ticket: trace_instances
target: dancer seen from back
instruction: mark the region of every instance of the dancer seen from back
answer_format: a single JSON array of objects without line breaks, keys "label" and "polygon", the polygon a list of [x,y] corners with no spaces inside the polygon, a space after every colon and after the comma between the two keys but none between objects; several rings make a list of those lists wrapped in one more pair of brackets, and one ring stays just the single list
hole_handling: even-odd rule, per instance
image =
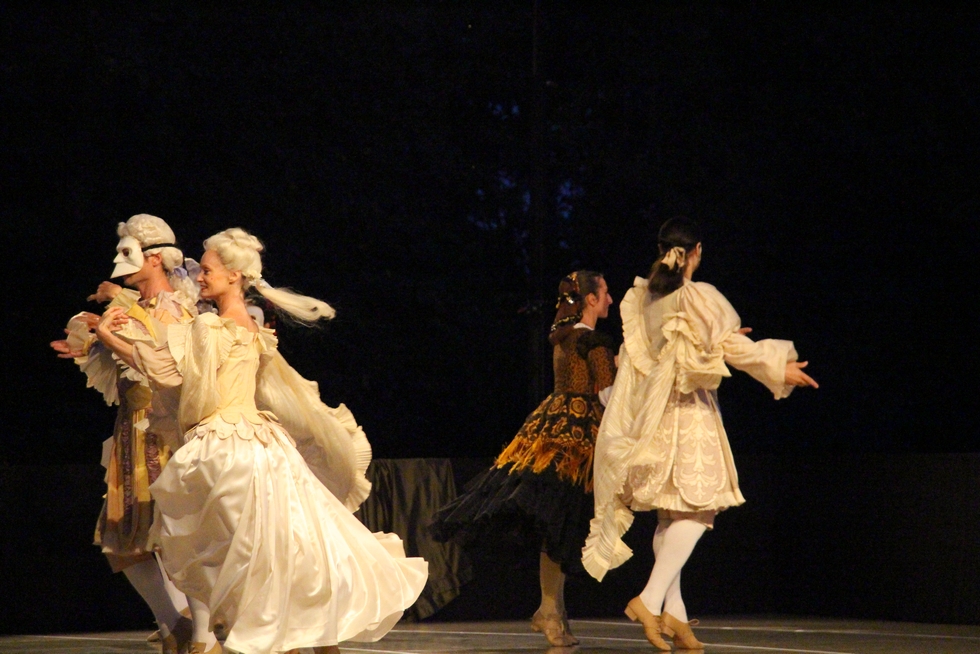
[{"label": "dancer seen from back", "polygon": [[712,527],[717,512],[743,503],[734,462],[718,406],[716,390],[723,377],[730,376],[728,365],[744,371],[767,386],[777,399],[787,397],[795,386],[818,386],[803,370],[792,342],[780,340],[752,341],[740,331],[740,318],[725,297],[711,285],[691,280],[702,259],[702,244],[697,224],[681,217],[667,221],[658,232],[659,255],[648,279],[638,278],[621,303],[624,338],[619,360],[620,368],[598,436],[595,461],[595,515],[583,555],[583,566],[598,580],[633,554],[620,538],[632,523],[634,511],[657,511],[658,525],[653,541],[656,561],[645,589],[628,603],[626,615],[642,622],[648,641],[664,652],[671,649],[662,636],[671,637],[678,648],[699,649],[704,646],[694,637],[681,594],[680,572],[702,534]]},{"label": "dancer seen from back", "polygon": [[[185,442],[150,489],[159,509],[155,529],[165,566],[179,589],[209,605],[213,621],[226,625],[226,649],[243,654],[262,654],[312,646],[316,652],[335,652],[340,641],[378,639],[388,631],[417,597],[426,583],[427,565],[421,558],[406,558],[401,540],[392,534],[371,534],[352,514],[371,488],[363,474],[371,458],[368,441],[346,407],[331,408],[321,403],[315,383],[303,379],[279,354],[273,331],[258,327],[248,313],[243,293],[249,286],[286,313],[308,324],[334,315],[324,302],[271,286],[262,279],[261,242],[237,227],[206,239],[199,279],[202,297],[216,303],[218,314],[200,314],[191,325],[171,325],[164,347],[130,340],[127,321],[116,308],[105,312],[96,335],[119,356],[161,388],[181,387],[179,414]],[[221,644],[195,641],[190,651],[195,654],[222,652]]]},{"label": "dancer seen from back", "polygon": [[[66,339],[50,343],[62,358],[73,358],[88,378],[88,385],[102,393],[107,405],[119,404],[113,435],[104,444],[107,491],[95,532],[95,544],[103,550],[114,572],[122,571],[153,612],[159,626],[164,654],[174,654],[186,648],[192,637],[191,621],[178,612],[187,608],[187,601],[161,573],[148,541],[154,510],[149,488],[182,441],[176,418],[178,393],[152,388],[145,376],[116,357],[97,341],[92,331],[99,319],[96,315],[83,311],[69,322]],[[175,245],[175,235],[164,220],[147,214],[137,214],[118,226],[119,241],[112,278],[120,278],[129,289],[104,281],[89,299],[105,303],[130,319],[133,338],[145,343],[159,344],[169,325],[190,322],[196,314],[197,286],[187,275],[183,254]],[[206,634],[208,619],[205,606],[197,622]]]},{"label": "dancer seen from back", "polygon": [[606,318],[612,301],[602,274],[579,270],[561,280],[556,316],[549,339],[553,346],[555,389],[528,417],[518,434],[496,459],[495,465],[468,484],[466,492],[437,513],[432,527],[438,539],[446,540],[456,536],[468,540],[483,540],[499,531],[518,531],[539,550],[541,603],[532,620],[532,629],[543,632],[551,646],[570,646],[578,642],[569,629],[564,599],[565,572],[581,570],[580,557],[592,512],[591,496],[593,447],[604,409],[600,397],[608,394],[616,372],[611,339],[594,329],[599,318]]}]

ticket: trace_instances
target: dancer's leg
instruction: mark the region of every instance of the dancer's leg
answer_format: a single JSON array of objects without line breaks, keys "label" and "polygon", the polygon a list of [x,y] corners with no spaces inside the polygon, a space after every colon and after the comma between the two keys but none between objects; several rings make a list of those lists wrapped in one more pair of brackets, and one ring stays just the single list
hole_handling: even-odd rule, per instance
[{"label": "dancer's leg", "polygon": [[543,632],[551,645],[561,647],[577,644],[578,640],[570,633],[565,616],[564,592],[565,576],[561,569],[560,564],[552,560],[543,550],[539,558],[539,577],[541,592],[541,603],[532,620],[532,628],[536,631]]},{"label": "dancer's leg", "polygon": [[150,608],[163,636],[168,636],[181,616],[173,604],[165,586],[164,579],[155,560],[148,559],[122,569],[124,574]]},{"label": "dancer's leg", "polygon": [[188,604],[186,595],[177,589],[165,571],[160,556],[157,554],[155,558],[159,567],[164,581],[164,585],[174,607],[177,611],[185,615],[189,616]]},{"label": "dancer's leg", "polygon": [[541,602],[538,611],[544,615],[564,615],[564,592],[565,576],[561,569],[560,564],[552,560],[546,553],[541,551],[539,561],[539,577],[541,592]]},{"label": "dancer's leg", "polygon": [[193,626],[193,630],[192,643],[204,645],[200,648],[202,652],[210,652],[217,642],[217,640],[209,628],[210,612],[207,604],[196,599],[189,597],[187,599],[192,616]]},{"label": "dancer's leg", "polygon": [[644,605],[653,615],[661,614],[667,592],[673,583],[677,583],[677,595],[680,596],[679,575],[681,570],[693,551],[696,544],[705,531],[707,526],[694,520],[684,519],[671,522],[663,532],[662,540],[649,581],[639,597]]},{"label": "dancer's leg", "polygon": [[[669,613],[679,620],[686,622],[688,621],[685,605],[682,598],[680,581],[681,573],[679,572],[669,586],[666,592],[663,611]],[[665,533],[667,528],[671,522],[670,518],[666,518],[659,521],[653,540],[653,549],[655,557],[659,557],[659,553],[662,546]]]}]

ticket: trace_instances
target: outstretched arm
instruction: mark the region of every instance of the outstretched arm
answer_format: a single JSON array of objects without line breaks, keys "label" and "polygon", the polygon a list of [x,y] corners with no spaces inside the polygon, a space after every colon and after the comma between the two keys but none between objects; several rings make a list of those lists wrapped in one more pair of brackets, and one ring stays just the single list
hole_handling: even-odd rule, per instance
[{"label": "outstretched arm", "polygon": [[69,327],[64,330],[69,337],[68,339],[64,339],[52,341],[50,345],[58,354],[58,358],[69,358],[73,359],[81,357],[85,355],[88,348],[88,342],[78,343],[81,338],[73,329],[75,326],[76,322],[83,323],[87,326],[88,330],[93,330],[97,325],[100,319],[98,315],[88,312],[82,312],[74,317],[69,323]]}]

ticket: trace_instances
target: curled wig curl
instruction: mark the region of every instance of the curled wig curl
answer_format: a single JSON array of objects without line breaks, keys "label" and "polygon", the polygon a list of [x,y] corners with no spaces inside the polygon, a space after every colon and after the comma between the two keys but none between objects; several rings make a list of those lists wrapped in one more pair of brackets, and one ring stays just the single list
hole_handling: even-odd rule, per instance
[{"label": "curled wig curl", "polygon": [[185,258],[181,250],[175,246],[176,240],[174,232],[163,219],[147,214],[137,214],[118,224],[117,233],[120,238],[127,236],[137,239],[144,251],[158,244],[172,244],[166,247],[151,250],[148,254],[160,253],[162,264],[172,288],[183,293],[187,299],[184,303],[188,308],[194,308],[199,298],[200,290],[196,282],[186,272],[184,265]]},{"label": "curled wig curl", "polygon": [[278,308],[299,322],[311,325],[322,319],[332,319],[336,313],[330,305],[318,299],[296,293],[290,289],[273,287],[262,279],[262,263],[260,254],[265,248],[259,239],[240,228],[231,228],[214,235],[204,241],[204,249],[215,251],[223,265],[230,270],[242,272],[243,278],[243,291],[252,288]]}]

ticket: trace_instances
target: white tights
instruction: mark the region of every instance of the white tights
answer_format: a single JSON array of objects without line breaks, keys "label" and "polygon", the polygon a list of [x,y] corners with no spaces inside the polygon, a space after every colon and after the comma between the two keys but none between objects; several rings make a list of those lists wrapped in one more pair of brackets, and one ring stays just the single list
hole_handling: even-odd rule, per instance
[{"label": "white tights", "polygon": [[187,597],[183,593],[179,591],[170,579],[163,567],[162,561],[158,553],[155,558],[163,578],[165,588],[175,609],[179,612],[184,612],[188,607]]},{"label": "white tights", "polygon": [[171,599],[166,588],[163,576],[156,561],[148,559],[127,567],[123,571],[129,582],[137,591],[151,610],[163,636],[168,635],[180,616]]},{"label": "white tights", "polygon": [[210,612],[206,603],[196,599],[189,597],[187,599],[193,622],[193,629],[192,642],[204,643],[204,651],[209,651],[214,646],[217,641],[214,635],[210,630],[209,626],[210,618]]},{"label": "white tights", "polygon": [[641,601],[652,614],[659,615],[663,609],[682,622],[687,622],[688,618],[681,594],[680,583],[680,573],[691,554],[696,544],[705,531],[707,526],[694,520],[683,519],[671,521],[659,522],[653,541],[655,563],[648,582],[640,596]]}]

